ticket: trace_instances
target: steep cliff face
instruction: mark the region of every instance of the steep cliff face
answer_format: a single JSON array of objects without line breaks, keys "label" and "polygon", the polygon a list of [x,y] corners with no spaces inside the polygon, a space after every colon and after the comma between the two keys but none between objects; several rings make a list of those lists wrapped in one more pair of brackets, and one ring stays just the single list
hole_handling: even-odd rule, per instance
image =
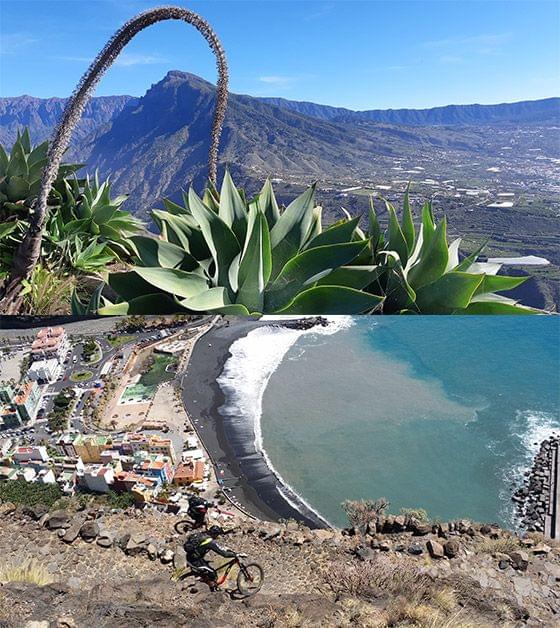
[{"label": "steep cliff face", "polygon": [[[0,503],[0,625],[7,628],[106,626],[116,627],[145,626],[333,626],[553,626],[560,608],[560,550],[534,537],[519,538],[496,527],[477,525],[464,521],[432,526],[397,517],[385,517],[380,533],[375,525],[361,531],[308,530],[291,521],[286,524],[239,522],[223,542],[264,566],[265,580],[262,590],[252,598],[240,598],[231,581],[216,594],[190,576],[179,582],[171,581],[173,573],[186,567],[180,537],[173,532],[174,516],[160,513],[133,511],[108,513],[95,509],[57,511],[45,514],[41,507],[24,509]],[[29,566],[26,582],[15,580],[13,566]]]}]

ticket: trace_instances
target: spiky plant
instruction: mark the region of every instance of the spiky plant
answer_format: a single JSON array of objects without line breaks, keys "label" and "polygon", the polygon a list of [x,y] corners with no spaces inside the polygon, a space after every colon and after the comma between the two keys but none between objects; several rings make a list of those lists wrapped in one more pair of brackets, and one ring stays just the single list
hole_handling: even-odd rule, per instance
[{"label": "spiky plant", "polygon": [[56,179],[63,154],[68,146],[71,135],[99,81],[127,44],[141,31],[155,23],[171,19],[184,21],[194,26],[206,40],[215,56],[218,73],[217,93],[209,154],[209,179],[216,181],[218,147],[227,105],[228,87],[228,74],[226,58],[222,45],[216,34],[207,22],[196,13],[180,7],[169,6],[152,9],[139,14],[127,22],[117,31],[98,55],[81,79],[68,102],[47,155],[47,163],[43,170],[35,211],[30,215],[30,223],[23,240],[16,252],[9,275],[0,283],[0,309],[5,314],[16,314],[22,305],[22,280],[29,277],[40,256],[41,250],[41,243],[47,215],[47,200],[53,183]]},{"label": "spiky plant", "polygon": [[192,188],[184,198],[184,207],[166,200],[166,211],[153,211],[153,217],[161,232],[161,238],[138,236],[131,238],[138,260],[129,272],[109,274],[109,285],[120,296],[120,302],[100,307],[99,314],[126,314],[188,312],[212,312],[244,315],[269,313],[298,314],[334,313],[353,314],[372,311],[381,305],[383,298],[363,291],[376,275],[377,269],[372,265],[351,265],[367,254],[368,240],[357,234],[358,217],[345,219],[325,230],[322,226],[321,209],[314,202],[315,185],[310,187],[281,212],[269,180],[255,198],[247,201],[226,170],[220,193],[211,184],[201,199]]},{"label": "spiky plant", "polygon": [[63,247],[66,241],[80,239],[83,249],[90,245],[100,245],[113,259],[126,259],[133,252],[128,239],[143,231],[145,227],[144,223],[127,211],[119,209],[128,196],[124,195],[111,198],[111,186],[109,180],[100,183],[97,173],[91,180],[89,176],[82,183],[75,178],[64,181],[64,193],[60,198],[60,207],[52,213],[48,221],[44,239],[54,247]]},{"label": "spiky plant", "polygon": [[386,202],[389,219],[388,229],[382,233],[372,200],[369,213],[370,262],[382,270],[368,288],[372,293],[384,295],[383,313],[453,314],[526,314],[538,312],[496,293],[513,289],[525,281],[528,277],[513,277],[497,275],[501,265],[476,262],[484,246],[461,260],[459,253],[461,237],[447,245],[446,218],[436,225],[431,203],[426,201],[421,210],[421,223],[417,229],[414,224],[407,188],[404,198],[402,221],[398,220],[395,209],[390,203]]}]

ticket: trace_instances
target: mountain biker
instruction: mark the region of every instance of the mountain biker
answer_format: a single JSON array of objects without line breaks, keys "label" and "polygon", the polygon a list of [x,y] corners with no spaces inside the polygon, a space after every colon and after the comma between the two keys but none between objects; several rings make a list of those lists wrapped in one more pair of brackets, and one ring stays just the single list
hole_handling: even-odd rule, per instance
[{"label": "mountain biker", "polygon": [[204,526],[207,512],[209,508],[214,504],[197,495],[194,495],[189,498],[189,504],[187,514],[194,520],[194,528],[199,528]]},{"label": "mountain biker", "polygon": [[185,551],[188,564],[192,567],[194,573],[201,576],[208,581],[210,587],[213,591],[217,589],[217,583],[218,575],[216,570],[211,567],[205,557],[208,552],[212,551],[224,557],[232,558],[244,556],[235,552],[226,547],[221,546],[214,540],[225,532],[220,526],[214,525],[209,528],[207,532],[196,532],[189,535],[186,540],[183,547]]}]

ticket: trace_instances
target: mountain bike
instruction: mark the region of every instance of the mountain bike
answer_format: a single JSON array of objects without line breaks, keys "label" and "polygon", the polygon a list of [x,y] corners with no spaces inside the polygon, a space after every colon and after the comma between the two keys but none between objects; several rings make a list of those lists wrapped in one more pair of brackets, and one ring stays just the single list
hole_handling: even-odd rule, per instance
[{"label": "mountain bike", "polygon": [[211,580],[204,574],[199,573],[195,566],[190,565],[192,572],[186,572],[179,576],[179,581],[191,573],[200,577],[202,581],[211,586],[220,586],[224,584],[228,578],[229,574],[234,566],[238,566],[239,570],[236,581],[238,592],[245,597],[249,597],[256,594],[262,587],[264,580],[264,569],[256,562],[246,564],[240,560],[246,556],[242,553],[224,563],[214,570],[219,573],[223,570],[223,575],[219,576],[215,581]]}]

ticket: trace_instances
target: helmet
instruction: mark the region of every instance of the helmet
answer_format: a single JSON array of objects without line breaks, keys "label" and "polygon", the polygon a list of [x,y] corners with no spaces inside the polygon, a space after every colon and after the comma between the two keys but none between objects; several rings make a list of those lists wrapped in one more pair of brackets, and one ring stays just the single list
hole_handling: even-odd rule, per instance
[{"label": "helmet", "polygon": [[215,538],[223,534],[224,532],[223,528],[217,525],[212,525],[208,530],[208,534],[214,538]]}]

